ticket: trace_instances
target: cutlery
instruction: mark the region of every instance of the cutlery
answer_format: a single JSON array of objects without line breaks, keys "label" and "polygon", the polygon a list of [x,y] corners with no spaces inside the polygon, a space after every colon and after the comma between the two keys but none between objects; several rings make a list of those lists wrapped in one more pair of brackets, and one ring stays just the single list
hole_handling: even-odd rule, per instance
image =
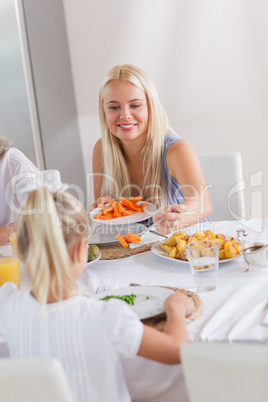
[{"label": "cutlery", "polygon": [[[151,232],[154,226],[159,223],[163,221],[163,219],[160,220],[147,227],[148,228],[144,230],[140,235],[141,238],[143,238],[143,237],[146,233]],[[167,237],[163,235],[162,235],[155,231],[152,233],[155,233],[159,235],[160,236]]]},{"label": "cutlery", "polygon": [[[140,284],[134,283],[129,283],[130,288],[131,287],[138,286],[145,286]],[[196,290],[196,288],[186,288],[184,287],[181,289],[195,292]],[[196,296],[195,295],[187,294],[187,296],[192,297]],[[157,285],[153,285],[152,286],[156,286]],[[151,286],[151,285],[149,285],[147,286]],[[160,284],[159,286],[161,286]]]},{"label": "cutlery", "polygon": [[161,234],[156,231],[152,229],[151,228],[150,232],[157,235],[161,237],[168,238],[168,236],[166,235]]},{"label": "cutlery", "polygon": [[96,294],[104,292],[106,290],[106,286],[103,284],[101,285],[99,285],[96,290],[95,293]]}]

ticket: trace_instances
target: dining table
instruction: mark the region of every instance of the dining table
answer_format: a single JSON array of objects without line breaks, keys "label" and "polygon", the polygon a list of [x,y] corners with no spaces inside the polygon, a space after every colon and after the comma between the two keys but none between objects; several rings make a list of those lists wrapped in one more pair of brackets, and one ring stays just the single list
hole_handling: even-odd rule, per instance
[{"label": "dining table", "polygon": [[[152,252],[151,246],[157,247],[158,242],[164,242],[164,237],[151,233],[144,235],[141,248],[133,248],[127,256],[120,257],[115,252],[115,258],[102,256],[98,259],[87,265],[84,271],[77,281],[78,287],[84,292],[92,296],[101,288],[110,291],[135,284],[142,286],[150,286],[169,287],[186,290],[198,295],[200,302],[199,311],[195,318],[187,323],[187,328],[190,342],[215,342],[268,344],[268,267],[251,266],[248,270],[242,255],[224,261],[219,264],[217,289],[204,292],[196,292],[189,264],[176,259],[162,257],[161,253]],[[189,402],[186,386],[184,379],[182,365],[167,365],[149,360],[141,357],[137,356],[122,360],[125,375],[131,396],[133,401],[168,402]],[[187,228],[187,233],[193,233],[197,230],[210,230],[215,234],[220,233],[232,237],[237,237],[237,230],[242,229],[248,233],[244,241],[268,243],[268,219],[258,219],[206,222]],[[0,357],[8,357],[9,353],[6,341],[0,334]],[[21,262],[21,290],[29,288],[30,284]],[[110,252],[114,249],[111,243]],[[100,253],[102,253],[102,245],[100,245]],[[142,251],[145,245],[149,246]]]}]

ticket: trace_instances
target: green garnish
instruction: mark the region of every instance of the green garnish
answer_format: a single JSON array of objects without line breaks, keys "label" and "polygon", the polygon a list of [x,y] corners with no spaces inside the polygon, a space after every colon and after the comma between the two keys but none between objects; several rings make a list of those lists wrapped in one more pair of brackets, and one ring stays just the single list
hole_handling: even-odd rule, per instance
[{"label": "green garnish", "polygon": [[147,301],[150,297],[148,296],[146,297]]},{"label": "green garnish", "polygon": [[124,295],[120,296],[116,295],[108,295],[101,299],[99,300],[103,300],[105,301],[111,298],[120,299],[124,301],[129,304],[133,305],[135,304],[135,300],[137,296],[138,295],[132,294],[128,295]]}]

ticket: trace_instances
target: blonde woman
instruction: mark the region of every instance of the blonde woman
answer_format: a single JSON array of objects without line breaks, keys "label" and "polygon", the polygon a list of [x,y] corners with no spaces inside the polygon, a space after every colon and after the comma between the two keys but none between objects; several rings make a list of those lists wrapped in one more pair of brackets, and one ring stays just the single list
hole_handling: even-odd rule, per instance
[{"label": "blonde woman", "polygon": [[5,245],[8,241],[8,234],[6,230],[5,225],[9,222],[15,221],[17,212],[25,198],[26,198],[30,191],[37,187],[37,176],[38,168],[19,150],[11,145],[13,144],[4,136],[0,135],[0,214],[0,245]]},{"label": "blonde woman", "polygon": [[170,128],[166,114],[160,102],[154,85],[150,78],[139,68],[131,64],[121,64],[111,69],[105,77],[101,85],[99,93],[99,112],[102,137],[95,145],[93,154],[94,192],[96,202],[92,204],[91,209],[109,202],[112,197],[142,195],[144,199],[149,201],[160,208],[153,221],[163,220],[156,228],[161,233],[168,233],[175,230],[187,227],[207,218],[212,213],[212,208],[204,177],[197,156],[189,144],[181,138]]},{"label": "blonde woman", "polygon": [[63,365],[76,401],[81,402],[93,401],[100,402],[113,400],[119,402],[131,401],[126,384],[120,358],[138,355],[168,364],[180,363],[180,348],[188,339],[185,317],[193,313],[193,301],[182,294],[174,293],[166,301],[167,324],[163,333],[142,324],[138,317],[124,301],[113,299],[106,302],[94,300],[80,292],[76,285],[75,281],[83,271],[87,261],[88,249],[88,217],[81,203],[70,194],[60,192],[52,194],[45,188],[41,187],[29,195],[17,220],[18,247],[24,262],[24,268],[31,282],[31,289],[27,291],[18,290],[13,283],[7,283],[0,287],[0,332],[7,341],[11,357],[48,356],[60,359]]}]

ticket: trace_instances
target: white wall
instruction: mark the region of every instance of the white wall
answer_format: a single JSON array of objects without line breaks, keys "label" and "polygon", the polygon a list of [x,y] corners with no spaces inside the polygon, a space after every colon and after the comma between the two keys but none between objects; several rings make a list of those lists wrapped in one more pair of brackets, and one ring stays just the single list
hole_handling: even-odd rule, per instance
[{"label": "white wall", "polygon": [[244,172],[247,184],[246,199],[247,217],[268,217],[268,187],[267,183],[268,165],[267,159],[268,105],[268,4],[267,0],[138,0],[132,2],[124,0],[109,1],[105,0],[64,0],[65,11],[77,105],[85,161],[86,171],[91,173],[92,148],[100,134],[98,119],[98,89],[103,76],[112,66],[124,62],[130,62],[138,65],[152,77],[158,90],[161,101],[169,117],[171,126],[182,136],[189,141],[197,153],[233,150],[240,151],[242,155]]}]

